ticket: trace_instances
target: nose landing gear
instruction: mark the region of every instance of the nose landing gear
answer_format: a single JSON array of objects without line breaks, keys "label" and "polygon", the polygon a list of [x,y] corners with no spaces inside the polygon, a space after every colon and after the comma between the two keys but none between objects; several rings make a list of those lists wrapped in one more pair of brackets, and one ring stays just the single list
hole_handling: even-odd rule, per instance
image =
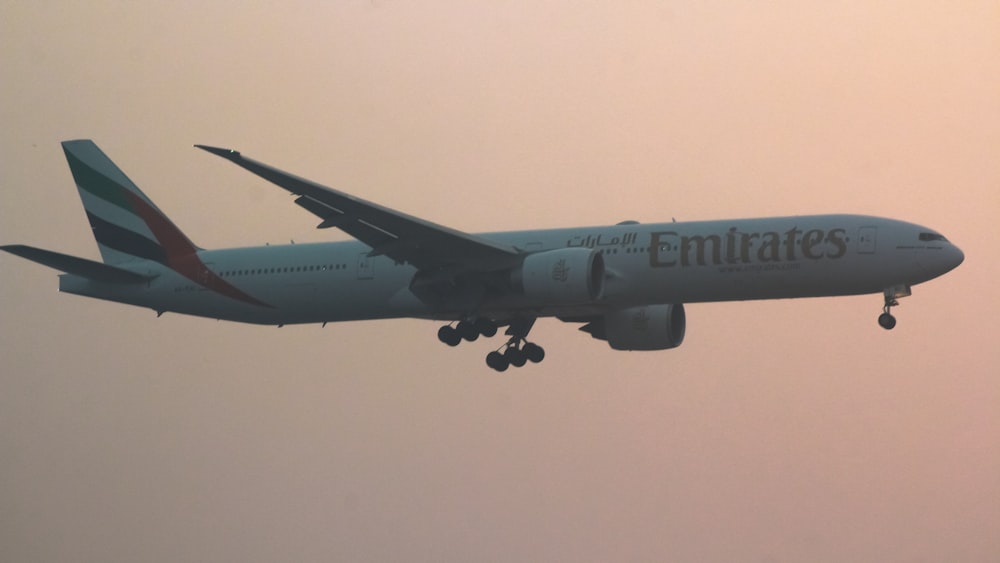
[{"label": "nose landing gear", "polygon": [[899,305],[898,298],[905,297],[911,295],[911,291],[909,286],[896,286],[885,289],[884,293],[884,301],[883,312],[878,318],[878,325],[887,330],[893,329],[897,323],[896,319],[891,313],[891,308]]}]

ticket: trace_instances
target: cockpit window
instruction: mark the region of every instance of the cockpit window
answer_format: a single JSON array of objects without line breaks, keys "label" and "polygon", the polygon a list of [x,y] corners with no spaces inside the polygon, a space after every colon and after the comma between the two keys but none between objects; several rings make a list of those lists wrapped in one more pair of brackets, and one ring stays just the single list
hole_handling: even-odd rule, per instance
[{"label": "cockpit window", "polygon": [[924,232],[919,234],[919,240],[924,241],[938,241],[947,242],[947,239],[942,235],[935,233],[928,232]]}]

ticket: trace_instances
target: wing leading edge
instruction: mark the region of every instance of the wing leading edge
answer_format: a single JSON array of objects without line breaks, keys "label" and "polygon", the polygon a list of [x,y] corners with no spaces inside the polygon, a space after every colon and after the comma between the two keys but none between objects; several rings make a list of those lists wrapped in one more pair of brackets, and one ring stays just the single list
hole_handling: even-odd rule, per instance
[{"label": "wing leading edge", "polygon": [[242,156],[238,151],[202,145],[194,146],[226,159],[260,177],[298,196],[294,202],[323,220],[316,228],[336,227],[371,247],[371,256],[385,255],[399,262],[406,262],[423,271],[462,271],[485,272],[507,268],[517,263],[521,257],[518,249],[408,215],[288,173],[258,161]]}]

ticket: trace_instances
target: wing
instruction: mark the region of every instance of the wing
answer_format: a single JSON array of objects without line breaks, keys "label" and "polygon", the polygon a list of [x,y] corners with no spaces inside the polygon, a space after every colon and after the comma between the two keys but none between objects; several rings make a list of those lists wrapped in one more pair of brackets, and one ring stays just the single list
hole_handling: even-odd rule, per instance
[{"label": "wing", "polygon": [[202,145],[195,146],[224,158],[298,196],[294,202],[322,219],[317,228],[336,227],[371,247],[370,256],[385,255],[399,262],[406,262],[423,271],[491,271],[513,266],[519,259],[518,249],[408,215],[321,185],[243,156],[238,151]]}]

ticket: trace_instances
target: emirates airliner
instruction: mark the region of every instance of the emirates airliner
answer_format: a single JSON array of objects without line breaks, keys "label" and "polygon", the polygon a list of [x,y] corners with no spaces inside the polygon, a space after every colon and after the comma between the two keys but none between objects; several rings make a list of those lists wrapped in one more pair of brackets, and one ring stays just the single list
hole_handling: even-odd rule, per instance
[{"label": "emirates airliner", "polygon": [[883,306],[877,324],[891,330],[897,322],[890,310],[917,285],[954,269],[965,259],[962,251],[933,229],[893,219],[844,214],[642,224],[632,221],[605,226],[469,234],[387,208],[296,176],[227,149],[197,145],[296,195],[294,202],[320,219],[318,228],[338,228],[357,240],[351,241],[206,250],[195,244],[89,139],[61,143],[103,260],[96,261],[24,245],[1,246],[5,251],[59,270],[59,291],[149,308],[159,315],[170,312],[248,323],[277,325],[407,317],[443,321],[437,337],[448,346],[493,336],[502,328],[508,338],[485,357],[488,366],[498,371],[544,359],[544,349],[527,339],[535,320],[543,316],[581,324],[580,329],[617,350],[664,350],[680,346],[685,336],[685,303],[874,294],[882,294]]}]

